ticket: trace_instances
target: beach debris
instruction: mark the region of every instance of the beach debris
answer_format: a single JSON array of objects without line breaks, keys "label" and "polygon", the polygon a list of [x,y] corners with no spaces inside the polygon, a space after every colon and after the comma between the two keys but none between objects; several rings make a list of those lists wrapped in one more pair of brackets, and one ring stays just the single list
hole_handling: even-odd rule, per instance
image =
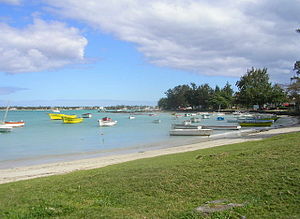
[{"label": "beach debris", "polygon": [[238,207],[244,207],[244,204],[232,203],[228,203],[228,200],[223,199],[225,200],[219,200],[209,201],[207,202],[203,205],[196,208],[196,211],[206,214],[206,215],[211,213],[223,211],[233,208]]}]

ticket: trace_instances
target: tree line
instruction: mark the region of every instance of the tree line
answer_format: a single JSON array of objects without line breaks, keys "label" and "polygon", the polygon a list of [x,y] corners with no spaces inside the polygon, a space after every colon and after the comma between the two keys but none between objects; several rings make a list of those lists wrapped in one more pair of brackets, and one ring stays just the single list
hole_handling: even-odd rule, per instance
[{"label": "tree line", "polygon": [[[296,109],[299,113],[300,111],[300,61],[296,61],[294,65],[294,69],[293,69],[295,73],[295,76],[291,78],[291,83],[288,87],[289,96],[290,96],[293,102],[295,102],[296,106]],[[296,32],[300,33],[300,29],[297,29]]]},{"label": "tree line", "polygon": [[197,85],[194,83],[187,85],[179,85],[171,89],[169,89],[165,92],[166,96],[158,101],[158,105],[161,109],[168,110],[178,110],[184,108],[189,108],[193,110],[215,110],[229,108],[234,105],[238,105],[242,107],[253,107],[253,105],[257,105],[261,109],[267,104],[277,106],[287,100],[287,92],[277,84],[272,85],[269,81],[269,76],[266,68],[262,69],[257,69],[253,68],[249,69],[246,74],[241,77],[236,83],[239,92],[234,92],[228,81],[222,89],[218,86],[212,88],[207,84]]}]

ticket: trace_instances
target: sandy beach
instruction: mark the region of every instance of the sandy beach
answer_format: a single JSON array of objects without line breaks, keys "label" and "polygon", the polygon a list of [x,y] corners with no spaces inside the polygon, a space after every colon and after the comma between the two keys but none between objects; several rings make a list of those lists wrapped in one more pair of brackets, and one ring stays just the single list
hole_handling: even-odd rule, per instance
[{"label": "sandy beach", "polygon": [[159,156],[163,155],[179,153],[214,147],[237,143],[259,140],[280,134],[300,131],[300,126],[296,121],[294,124],[290,124],[290,126],[252,132],[242,133],[240,137],[213,138],[209,138],[207,141],[198,143],[192,144],[149,151],[132,153],[130,154],[115,155],[104,157],[85,159],[73,161],[37,165],[6,169],[0,169],[0,184],[22,180],[53,175],[64,174],[79,170],[85,170],[104,167],[110,165],[121,163],[134,160]]}]

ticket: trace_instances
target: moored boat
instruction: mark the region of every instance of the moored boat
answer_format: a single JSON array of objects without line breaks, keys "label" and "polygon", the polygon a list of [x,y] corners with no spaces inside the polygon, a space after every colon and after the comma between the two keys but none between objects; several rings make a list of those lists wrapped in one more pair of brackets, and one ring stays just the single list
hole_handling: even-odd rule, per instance
[{"label": "moored boat", "polygon": [[62,119],[64,124],[65,123],[71,124],[78,123],[79,123],[83,121],[83,118],[79,118],[75,117],[77,118],[72,118],[63,116]]},{"label": "moored boat", "polygon": [[246,120],[238,123],[242,127],[266,127],[271,126],[274,122],[274,120]]},{"label": "moored boat", "polygon": [[100,126],[107,127],[116,125],[117,123],[117,121],[115,121],[108,117],[105,117],[100,120],[98,120],[99,127]]},{"label": "moored boat", "polygon": [[202,127],[202,126],[187,124],[172,124],[171,128],[174,129],[201,129]]},{"label": "moored boat", "polygon": [[230,126],[226,125],[221,126],[217,125],[205,125],[207,126],[202,126],[202,128],[206,129],[221,130],[237,130],[241,129],[241,126],[239,125],[228,125]]},{"label": "moored boat", "polygon": [[49,116],[51,120],[62,120],[63,118],[64,117],[71,118],[75,118],[78,116],[74,115],[70,115],[62,114],[52,113],[48,113]]},{"label": "moored boat", "polygon": [[22,127],[26,124],[25,123],[22,119],[21,121],[6,121],[3,123],[14,128],[15,127]]},{"label": "moored boat", "polygon": [[91,118],[92,116],[92,114],[90,113],[84,113],[83,115],[82,113],[82,118]]},{"label": "moored boat", "polygon": [[61,112],[60,111],[57,107],[56,109],[53,109],[52,112],[57,113]]},{"label": "moored boat", "polygon": [[197,123],[201,122],[201,119],[196,117],[194,117],[189,120],[193,123]]},{"label": "moored boat", "polygon": [[211,129],[171,129],[169,132],[170,135],[173,136],[210,136],[212,134],[213,130]]},{"label": "moored boat", "polygon": [[17,127],[22,127],[26,124],[25,123],[23,120],[19,121],[4,121],[6,120],[9,108],[9,106],[7,106],[4,116],[3,120],[1,122],[0,120],[1,129],[0,131],[4,132],[8,132],[12,130],[12,128]]},{"label": "moored boat", "polygon": [[208,114],[202,114],[201,117],[202,115],[202,119],[209,119],[210,117],[210,115]]}]

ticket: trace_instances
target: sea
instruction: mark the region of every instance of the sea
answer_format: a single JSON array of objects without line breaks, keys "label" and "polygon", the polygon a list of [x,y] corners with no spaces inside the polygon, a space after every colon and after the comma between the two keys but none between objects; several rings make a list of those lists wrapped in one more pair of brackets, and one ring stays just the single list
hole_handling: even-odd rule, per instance
[{"label": "sea", "polygon": [[[24,120],[26,124],[21,128],[15,128],[9,133],[0,133],[0,169],[12,168],[31,165],[76,160],[97,157],[136,152],[141,152],[169,147],[174,147],[182,145],[204,141],[213,138],[213,136],[225,136],[228,134],[239,134],[241,131],[214,131],[212,137],[200,136],[193,137],[189,136],[170,136],[169,131],[173,123],[180,123],[191,118],[183,116],[179,118],[175,118],[171,113],[158,113],[154,115],[146,113],[135,115],[135,119],[129,119],[129,113],[115,113],[99,112],[95,110],[70,110],[60,112],[71,115],[74,114],[80,116],[84,113],[91,113],[93,117],[84,119],[83,123],[71,124],[65,124],[60,120],[51,120],[48,115],[49,111],[9,111],[6,121],[15,121]],[[223,121],[217,121],[217,115],[213,115],[208,119],[203,119],[198,125],[229,125],[226,120],[234,117],[231,115],[225,115]],[[117,125],[110,127],[99,127],[98,120],[104,117],[108,117],[118,121]],[[3,118],[4,111],[0,111],[0,118]],[[159,123],[153,123],[158,119],[162,121]]]}]

